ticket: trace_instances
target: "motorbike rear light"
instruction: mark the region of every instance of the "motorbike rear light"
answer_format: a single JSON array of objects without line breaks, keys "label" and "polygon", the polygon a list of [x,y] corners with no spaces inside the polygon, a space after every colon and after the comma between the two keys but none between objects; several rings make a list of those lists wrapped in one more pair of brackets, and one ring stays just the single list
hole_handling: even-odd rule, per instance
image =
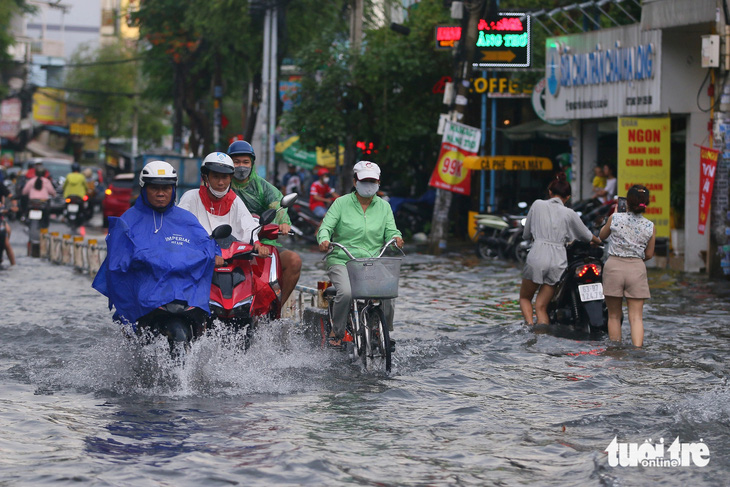
[{"label": "motorbike rear light", "polygon": [[576,276],[580,278],[584,277],[589,271],[593,273],[596,277],[601,276],[601,266],[594,264],[587,264],[580,267],[576,269]]},{"label": "motorbike rear light", "polygon": [[71,199],[70,198],[66,198],[65,201],[65,203],[71,203]]},{"label": "motorbike rear light", "polygon": [[107,195],[111,195],[112,194],[112,190],[109,188],[108,187],[105,191],[106,196]]},{"label": "motorbike rear light", "polygon": [[83,200],[84,201],[88,201],[89,198],[88,195],[84,195]]}]

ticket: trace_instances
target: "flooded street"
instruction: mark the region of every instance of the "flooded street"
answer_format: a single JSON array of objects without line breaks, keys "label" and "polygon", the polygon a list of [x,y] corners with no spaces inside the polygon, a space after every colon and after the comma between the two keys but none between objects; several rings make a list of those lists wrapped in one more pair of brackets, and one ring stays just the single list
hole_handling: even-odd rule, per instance
[{"label": "flooded street", "polygon": [[[357,485],[725,485],[730,477],[730,330],[730,282],[656,269],[649,272],[653,298],[645,308],[645,348],[631,348],[627,320],[623,327],[624,342],[583,341],[535,333],[522,326],[518,302],[520,270],[509,263],[477,260],[470,248],[433,258],[407,245],[396,309],[394,370],[391,376],[361,371],[337,351],[322,350],[302,334],[298,322],[271,323],[246,354],[228,346],[223,336],[207,336],[195,343],[183,366],[172,362],[163,345],[142,347],[126,339],[112,322],[106,299],[91,288],[90,276],[25,255],[26,233],[14,222],[12,239],[19,265],[0,270],[0,485]],[[688,444],[680,466],[610,466],[610,443],[663,445],[666,460],[676,437],[683,443],[705,444],[708,454],[692,456]],[[314,287],[325,275],[321,254],[299,246],[305,264],[300,284]]]}]

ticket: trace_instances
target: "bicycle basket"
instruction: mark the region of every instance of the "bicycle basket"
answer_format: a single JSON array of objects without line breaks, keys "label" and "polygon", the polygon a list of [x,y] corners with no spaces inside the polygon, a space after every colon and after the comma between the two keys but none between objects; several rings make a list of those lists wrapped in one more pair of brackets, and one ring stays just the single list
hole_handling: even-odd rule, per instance
[{"label": "bicycle basket", "polygon": [[367,258],[350,260],[346,264],[353,298],[360,299],[376,298],[383,299],[397,298],[398,294],[399,275],[402,258],[382,257],[380,258]]}]

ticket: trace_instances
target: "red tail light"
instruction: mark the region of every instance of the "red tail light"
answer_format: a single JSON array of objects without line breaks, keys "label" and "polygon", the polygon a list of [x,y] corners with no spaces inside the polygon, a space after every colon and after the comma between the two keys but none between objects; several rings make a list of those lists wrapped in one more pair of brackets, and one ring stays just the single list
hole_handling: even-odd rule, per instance
[{"label": "red tail light", "polygon": [[88,201],[89,198],[88,195],[84,195],[83,200],[84,201]]},{"label": "red tail light", "polygon": [[71,199],[70,198],[66,198],[65,201],[65,203],[70,203],[71,201]]},{"label": "red tail light", "polygon": [[601,266],[594,264],[587,264],[576,269],[576,277],[584,277],[586,273],[591,272],[597,277],[601,275]]}]

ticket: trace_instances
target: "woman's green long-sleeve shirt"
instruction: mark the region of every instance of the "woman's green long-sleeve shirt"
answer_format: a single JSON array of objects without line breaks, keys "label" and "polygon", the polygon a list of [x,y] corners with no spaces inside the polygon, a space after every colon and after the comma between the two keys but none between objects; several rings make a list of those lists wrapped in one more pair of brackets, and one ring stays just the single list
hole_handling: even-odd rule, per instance
[{"label": "woman's green long-sleeve shirt", "polygon": [[[396,226],[392,210],[388,203],[376,195],[364,213],[356,195],[352,192],[336,199],[327,212],[317,233],[317,242],[332,241],[344,245],[357,258],[376,256],[383,244],[395,236],[402,237],[401,233]],[[327,261],[328,266],[337,265],[344,265],[349,259],[342,249],[337,248],[328,256]]]}]

